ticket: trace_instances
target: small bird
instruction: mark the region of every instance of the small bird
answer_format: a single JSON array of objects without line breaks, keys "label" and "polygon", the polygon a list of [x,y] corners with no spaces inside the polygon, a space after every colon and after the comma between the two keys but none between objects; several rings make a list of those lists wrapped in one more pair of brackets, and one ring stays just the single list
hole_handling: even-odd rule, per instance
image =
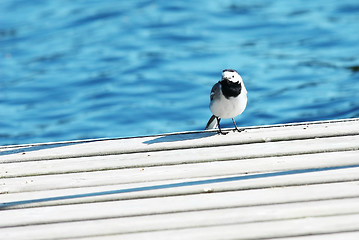
[{"label": "small bird", "polygon": [[220,134],[228,134],[221,131],[220,120],[225,119],[231,118],[237,131],[240,132],[233,117],[239,116],[245,109],[247,104],[247,91],[244,85],[243,81],[241,77],[236,70],[230,69],[226,69],[222,71],[222,79],[217,83],[213,86],[210,95],[210,103],[209,107],[213,115],[209,120],[206,126],[206,129],[210,129],[218,127]]}]

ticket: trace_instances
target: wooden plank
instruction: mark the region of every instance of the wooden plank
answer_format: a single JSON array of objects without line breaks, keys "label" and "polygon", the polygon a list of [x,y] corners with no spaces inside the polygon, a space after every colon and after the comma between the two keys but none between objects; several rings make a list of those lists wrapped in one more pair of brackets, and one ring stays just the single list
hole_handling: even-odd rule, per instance
[{"label": "wooden plank", "polygon": [[25,145],[22,147],[4,147],[0,149],[0,163],[19,161],[59,159],[78,157],[95,156],[112,155],[128,153],[147,152],[193,148],[199,148],[215,146],[222,146],[281,141],[287,141],[337,136],[359,135],[359,119],[347,119],[347,120],[280,125],[276,126],[245,128],[245,131],[238,133],[231,133],[225,136],[219,135],[212,131],[177,134],[173,134],[154,136],[134,138],[110,140],[77,141],[64,143]]},{"label": "wooden plank", "polygon": [[[19,209],[0,212],[0,216],[7,221],[0,222],[0,228],[68,222],[83,221],[102,219],[123,219],[127,218],[128,223],[127,227],[138,222],[135,218],[146,216],[147,221],[155,215],[159,215],[161,221],[167,218],[168,214],[177,215],[174,217],[182,219],[186,214],[192,214],[197,216],[197,218],[203,217],[216,219],[221,222],[226,221],[220,218],[228,218],[231,212],[238,212],[241,216],[241,221],[247,222],[276,219],[296,218],[312,214],[312,216],[333,215],[344,214],[359,213],[359,196],[345,198],[341,195],[336,196],[332,199],[312,200],[312,197],[303,199],[303,197],[293,196],[291,202],[283,198],[283,195],[264,201],[254,201],[249,204],[240,199],[246,197],[247,193],[240,193],[234,194],[225,193],[212,197],[217,199],[221,196],[224,197],[229,196],[237,198],[238,201],[228,200],[229,205],[219,204],[210,196],[202,196],[204,200],[209,199],[211,203],[205,203],[199,207],[198,203],[196,208],[191,204],[184,204],[178,205],[172,204],[164,207],[159,204],[164,201],[159,201],[157,204],[153,201],[146,201],[153,204],[141,207],[140,206],[126,210],[122,207],[127,205],[119,201],[107,202],[103,202],[95,204],[82,204],[77,206],[69,205],[61,206],[23,209]],[[264,213],[269,214],[268,217],[263,216]],[[81,209],[82,215],[77,214]],[[288,194],[292,191],[287,189]],[[201,196],[197,197],[201,200]],[[275,216],[271,215],[275,212]],[[157,219],[154,216],[153,220]],[[301,214],[307,214],[302,216]]]},{"label": "wooden plank", "polygon": [[120,238],[133,239],[152,238],[165,239],[212,239],[309,238],[335,236],[356,237],[359,231],[359,119],[344,120],[246,128],[242,133],[230,133],[226,136],[218,135],[212,131],[170,134],[123,139],[96,140],[0,147],[0,234],[3,239],[116,239]]},{"label": "wooden plank", "polygon": [[[159,174],[148,174],[140,169],[126,169],[102,171],[64,174],[59,174],[44,176],[36,176],[17,178],[4,178],[0,179],[0,186],[5,187],[8,192],[45,190],[51,188],[58,188],[81,187],[101,185],[138,182],[147,179],[144,181],[165,180],[180,178],[189,176],[177,176],[175,170],[177,167],[169,167],[159,167]],[[342,137],[326,139],[322,143],[321,139],[315,142],[307,142],[311,140],[300,140],[300,143],[282,146],[280,142],[270,146],[254,146],[250,145],[243,149],[243,145],[237,146],[233,146],[228,151],[222,150],[225,155],[229,151],[236,152],[258,152],[262,151],[269,153],[273,156],[285,154],[283,152],[277,153],[283,149],[286,153],[297,154],[311,151],[316,151],[322,147],[321,151],[326,152],[330,148],[338,148],[342,145],[349,149],[356,149],[359,144],[359,136],[351,136],[347,137]],[[243,171],[238,170],[237,173],[242,174],[246,172],[250,172],[248,168]],[[357,155],[356,152],[347,153],[350,157],[357,158],[352,154]],[[205,151],[202,155],[211,154],[211,152]],[[172,158],[182,158],[182,155],[177,155]],[[213,171],[205,174],[208,176],[213,174]],[[350,164],[356,164],[355,159]],[[240,168],[241,162],[236,165]],[[268,169],[268,171],[274,171],[274,169]],[[218,151],[217,149],[212,151],[214,152]],[[237,168],[232,167],[232,170]],[[277,170],[284,170],[283,169],[275,169]],[[318,167],[324,167],[319,165]],[[4,168],[6,173],[6,168]]]},{"label": "wooden plank", "polygon": [[[359,167],[349,167],[329,169],[317,169],[297,171],[267,172],[255,174],[231,175],[214,178],[210,178],[180,179],[168,181],[142,182],[137,183],[80,188],[75,188],[29,192],[23,192],[11,194],[6,194],[2,196],[3,202],[13,202],[24,201],[24,204],[16,204],[11,207],[24,207],[75,203],[101,201],[112,201],[114,200],[144,198],[163,196],[173,196],[187,194],[197,194],[205,192],[205,188],[214,191],[232,191],[248,189],[252,189],[269,188],[281,186],[291,186],[340,182],[357,181],[359,177]],[[41,199],[48,199],[53,199],[53,201],[41,201]],[[37,201],[32,201],[32,199],[40,199]]]},{"label": "wooden plank", "polygon": [[9,163],[3,163],[0,172],[0,178],[42,175],[47,174],[54,174],[80,172],[108,170],[110,169],[141,168],[155,166],[175,165],[201,162],[224,161],[236,159],[247,159],[280,156],[297,155],[301,154],[327,152],[359,150],[359,135],[356,136],[350,136],[303,140],[299,140],[288,142],[281,142],[261,143],[242,145],[214,147],[195,149],[176,150],[161,152],[141,153],[125,154],[108,156],[76,158],[54,160],[32,161]]},{"label": "wooden plank", "polygon": [[[174,196],[168,196],[116,201],[116,198],[112,196],[112,200],[69,205],[58,205],[46,207],[21,209],[16,209],[4,211],[0,211],[0,219],[7,219],[1,225],[5,226],[12,225],[18,225],[22,222],[41,221],[45,220],[49,222],[63,221],[67,219],[70,221],[91,218],[95,218],[96,214],[101,214],[98,218],[115,217],[125,217],[179,212],[194,211],[240,207],[244,207],[313,201],[330,200],[349,198],[359,198],[359,187],[358,180],[354,182],[347,182],[324,184],[320,184],[284,187],[267,188],[259,189],[235,191],[229,191],[205,193],[202,188],[202,194],[186,194]],[[100,212],[95,211],[97,208]]]},{"label": "wooden plank", "polygon": [[306,235],[334,233],[348,232],[357,230],[359,226],[358,214],[352,215],[331,216],[325,217],[315,217],[278,221],[252,223],[244,224],[237,224],[220,226],[197,228],[173,230],[159,231],[140,233],[116,235],[116,237],[120,237],[124,239],[141,239],[145,238],[150,239],[264,239],[288,237],[302,235]]},{"label": "wooden plank", "polygon": [[[359,238],[359,231],[354,231],[350,232],[346,232],[338,233],[332,234],[334,233],[322,234],[315,235],[299,236],[284,238],[280,238],[283,240],[318,240],[322,239],[329,240],[336,240],[340,239],[351,240],[358,240]],[[109,236],[109,238],[112,238],[114,236]],[[102,236],[105,238],[107,238],[108,237]]]},{"label": "wooden plank", "polygon": [[[299,236],[301,237],[296,236],[286,237],[270,238],[272,239],[289,240],[324,240],[322,239],[329,240],[336,240],[340,239],[351,240],[357,240],[359,236],[359,232],[357,231],[352,231],[350,232],[329,233],[322,233],[313,235]],[[99,240],[97,239],[106,240],[119,239],[119,235],[110,235],[108,236],[93,237],[75,238],[68,238],[70,239],[85,240],[83,239],[90,240]],[[234,238],[227,238],[228,239],[240,239],[240,234],[238,234],[238,236]],[[214,235],[214,239],[227,239],[224,237],[221,237],[217,238]],[[194,239],[190,237],[189,239]],[[266,238],[261,238],[264,239],[268,239]],[[173,238],[168,238],[171,239]]]},{"label": "wooden plank", "polygon": [[[173,239],[174,235],[176,240],[179,235],[183,239],[215,239],[224,238],[231,239],[236,236],[242,239],[251,239],[284,237],[315,234],[332,233],[357,230],[359,226],[357,209],[354,209],[354,214],[347,214],[340,212],[340,215],[334,215],[326,210],[317,203],[317,208],[299,209],[289,209],[285,206],[267,207],[258,214],[253,214],[254,209],[241,209],[219,210],[207,211],[203,213],[193,212],[187,213],[134,217],[133,219],[123,218],[102,219],[77,222],[60,223],[7,228],[2,228],[2,236],[6,239],[41,239],[47,236],[48,239],[71,238],[113,235],[125,239],[140,239],[144,237],[151,239]],[[335,205],[336,209],[342,207],[339,205]],[[323,212],[317,209],[324,209]],[[298,225],[303,226],[298,229]],[[311,210],[314,212],[306,212]]]}]

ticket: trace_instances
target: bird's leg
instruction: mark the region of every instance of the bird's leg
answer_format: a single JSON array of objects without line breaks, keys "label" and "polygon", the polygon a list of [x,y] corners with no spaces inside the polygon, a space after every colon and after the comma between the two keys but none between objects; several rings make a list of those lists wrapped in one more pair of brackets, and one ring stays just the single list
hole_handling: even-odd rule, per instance
[{"label": "bird's leg", "polygon": [[234,122],[235,130],[233,131],[238,130],[236,131],[241,132],[240,128],[239,130],[238,128],[234,119],[235,118],[232,118],[233,124]]},{"label": "bird's leg", "polygon": [[220,134],[225,135],[229,132],[226,132],[226,133],[222,131],[220,125],[220,120],[222,120],[218,117],[216,117],[217,119],[219,132],[218,130],[219,135]]}]

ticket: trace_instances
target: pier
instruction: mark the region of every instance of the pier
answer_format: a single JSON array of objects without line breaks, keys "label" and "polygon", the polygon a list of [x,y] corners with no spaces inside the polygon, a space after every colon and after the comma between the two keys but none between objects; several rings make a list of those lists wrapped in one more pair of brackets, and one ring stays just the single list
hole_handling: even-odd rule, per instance
[{"label": "pier", "polygon": [[0,239],[218,239],[359,239],[359,118],[338,120],[246,127],[240,133],[225,129],[230,134],[220,135],[215,131],[184,132],[131,138],[103,139],[6,146],[0,146]]}]

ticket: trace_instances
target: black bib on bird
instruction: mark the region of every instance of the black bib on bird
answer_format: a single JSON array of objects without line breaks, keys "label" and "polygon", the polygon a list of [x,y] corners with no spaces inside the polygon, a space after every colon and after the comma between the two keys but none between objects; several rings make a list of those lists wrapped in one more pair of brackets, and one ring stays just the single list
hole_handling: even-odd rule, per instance
[{"label": "black bib on bird", "polygon": [[235,83],[226,79],[224,80],[219,81],[219,82],[221,85],[222,92],[224,96],[228,99],[230,97],[237,97],[241,92],[242,86],[241,88],[241,83]]}]

